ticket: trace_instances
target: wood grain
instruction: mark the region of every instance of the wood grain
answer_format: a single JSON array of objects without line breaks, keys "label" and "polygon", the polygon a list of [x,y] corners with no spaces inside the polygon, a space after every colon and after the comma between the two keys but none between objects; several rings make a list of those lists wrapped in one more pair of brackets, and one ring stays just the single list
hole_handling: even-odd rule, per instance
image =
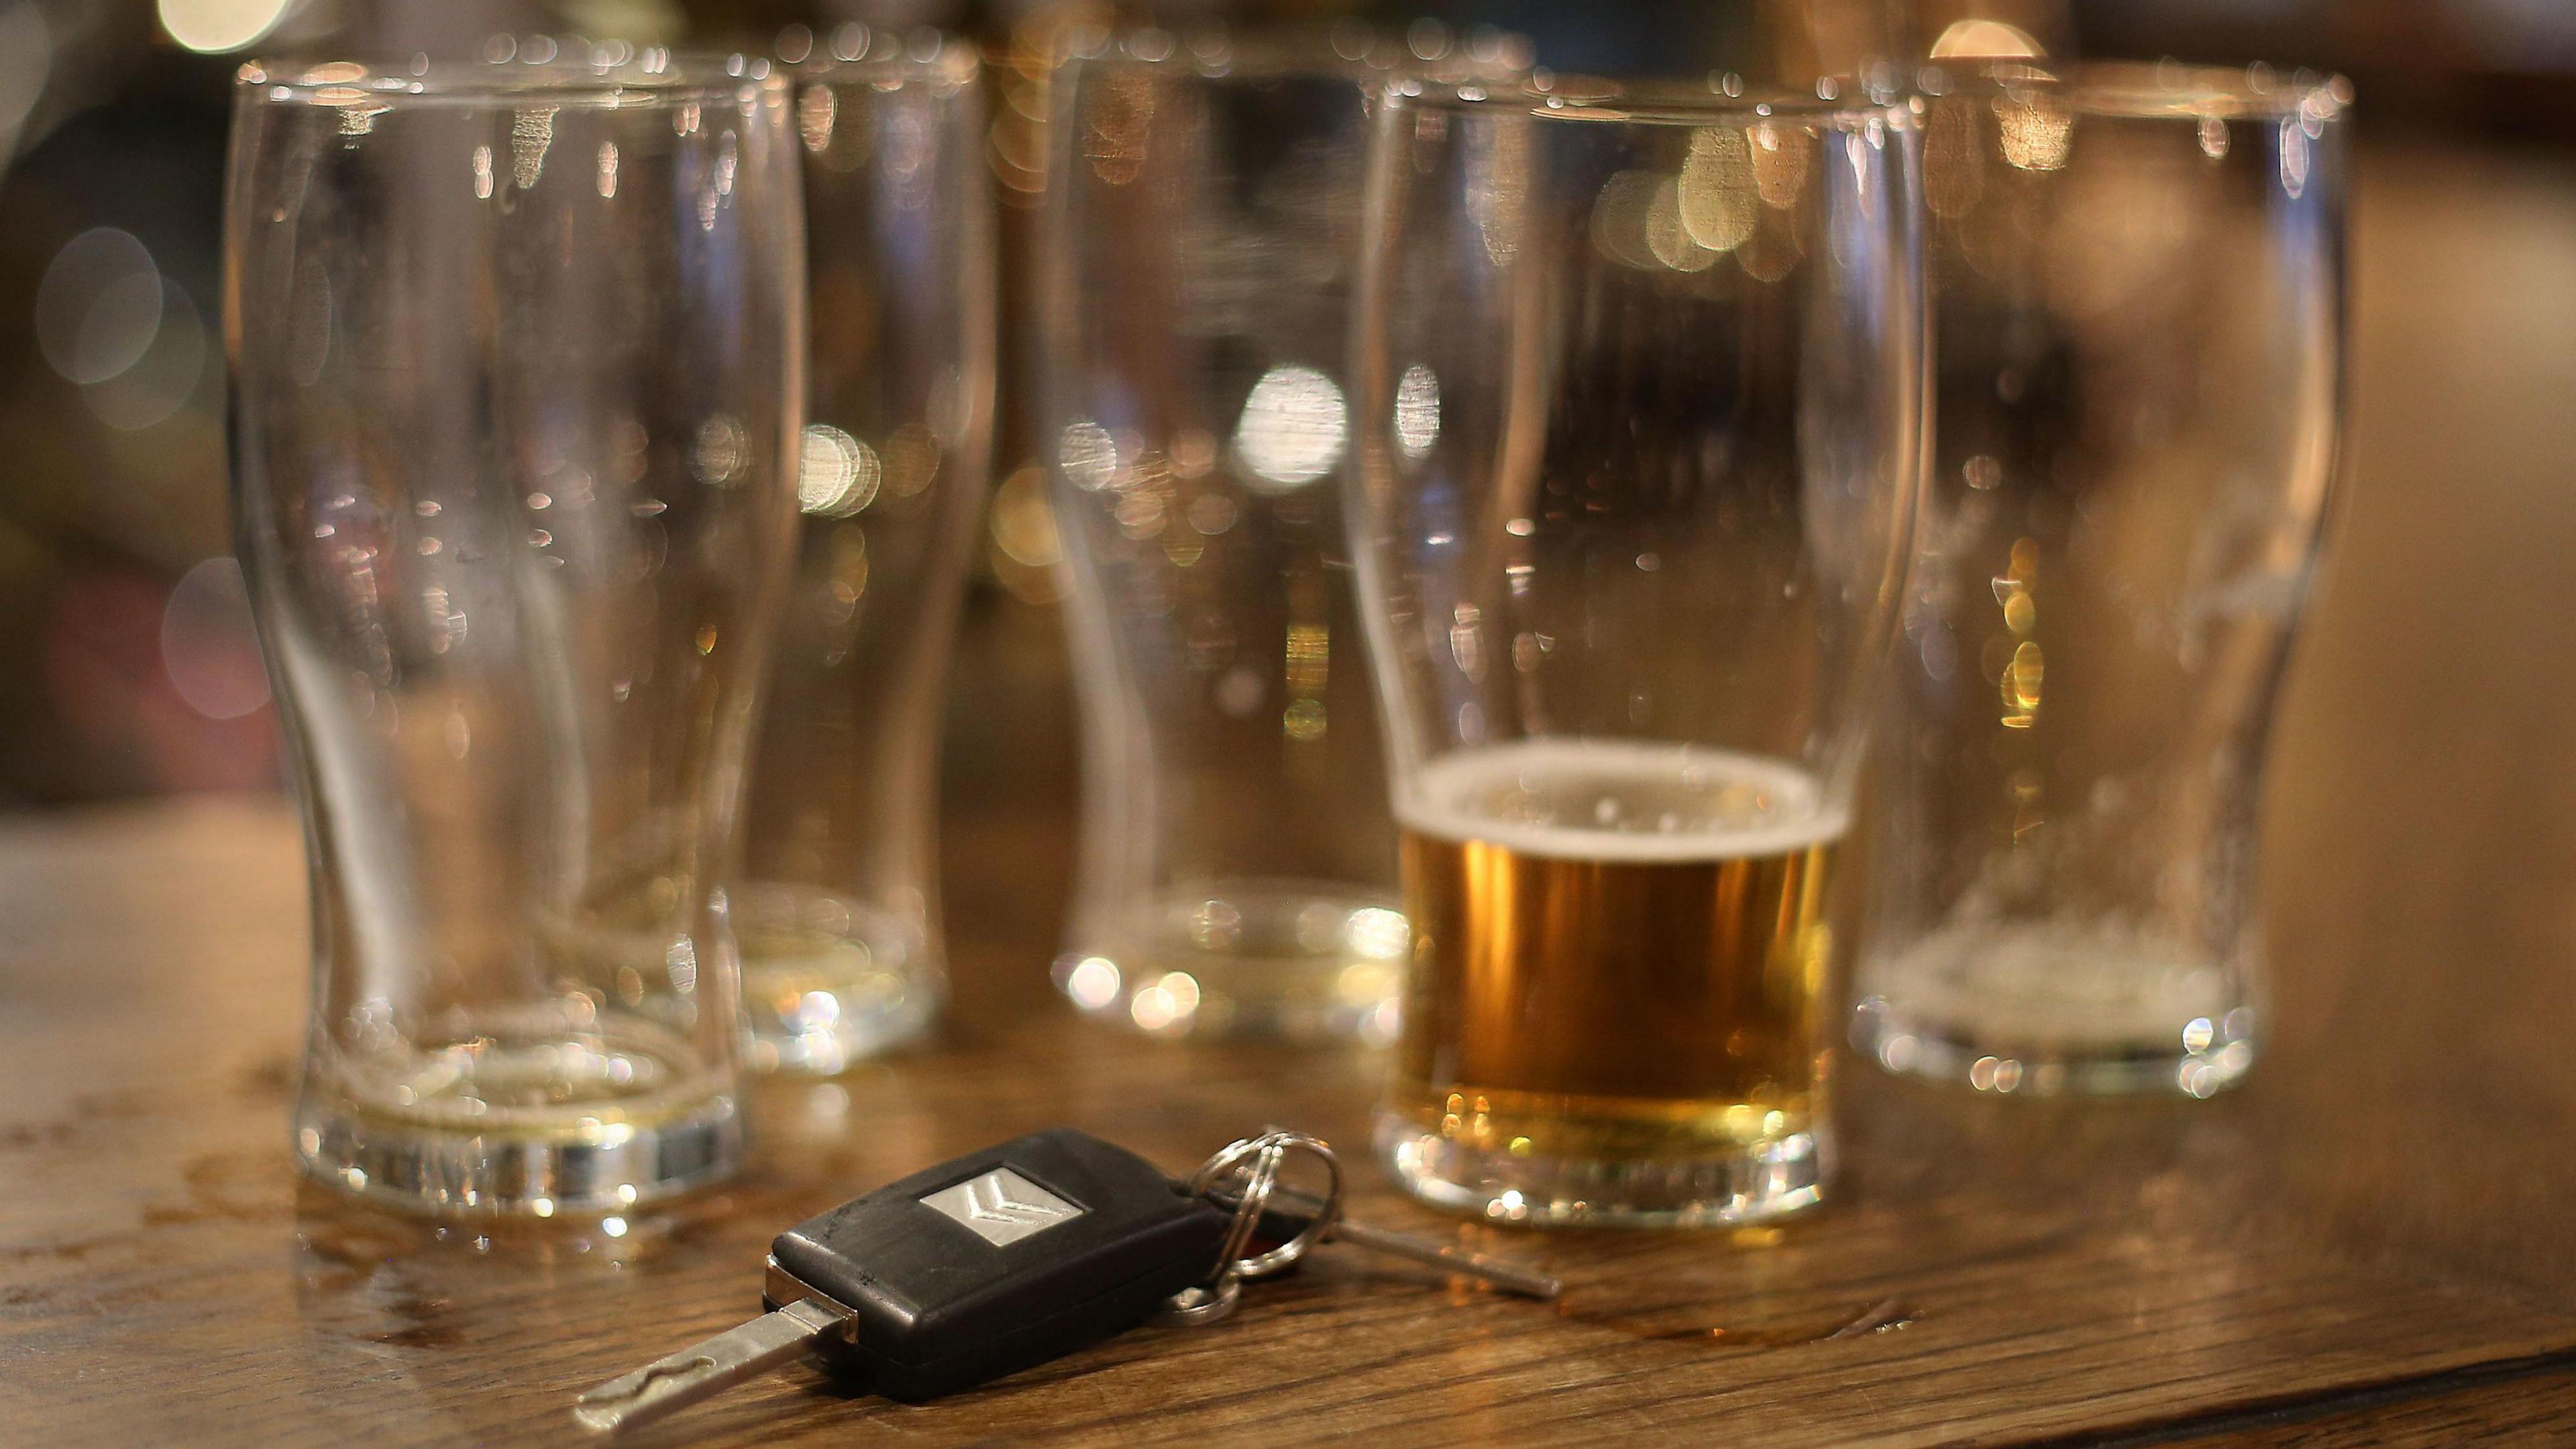
[{"label": "wood grain", "polygon": [[2576,1444],[2576,1369],[2561,1356],[2399,1382],[2357,1394],[2174,1426],[2097,1443],[2108,1449],[2146,1449],[2150,1446],[2231,1446],[2235,1449],[2351,1449],[2355,1446],[2423,1447],[2480,1444]]},{"label": "wood grain", "polygon": [[[2276,1040],[2247,1088],[2207,1104],[1994,1101],[1847,1070],[1837,1091],[1847,1159],[1830,1208],[1782,1230],[1721,1234],[1514,1233],[1439,1219],[1361,1174],[1360,1215],[1540,1261],[1571,1285],[1556,1307],[1474,1293],[1342,1248],[1250,1296],[1235,1319],[1202,1331],[1142,1331],[949,1402],[898,1407],[793,1369],[639,1436],[635,1443],[1304,1444],[1365,1433],[1390,1443],[1733,1441],[1794,1445],[2078,1442],[2324,1444],[2531,1441],[2576,1416],[2576,813],[2576,652],[2567,648],[2576,521],[2566,397],[2576,394],[2576,179],[2561,160],[2374,155],[2364,175],[2354,473],[2333,568],[2297,669],[2270,797]],[[570,1394],[750,1314],[766,1238],[813,1209],[945,1155],[1056,1121],[1088,1127],[1181,1168],[1245,1129],[1280,1120],[1357,1144],[1379,1063],[1356,1051],[1140,1043],[1072,1020],[1043,982],[1067,871],[1070,747],[1051,617],[990,603],[973,618],[951,728],[947,902],[959,978],[954,1022],[938,1046],[825,1083],[764,1086],[753,1170],[719,1195],[611,1238],[595,1223],[487,1236],[359,1213],[289,1176],[284,1127],[305,993],[301,859],[290,815],[274,801],[204,800],[12,822],[0,831],[0,1443],[460,1445],[568,1441]]]}]

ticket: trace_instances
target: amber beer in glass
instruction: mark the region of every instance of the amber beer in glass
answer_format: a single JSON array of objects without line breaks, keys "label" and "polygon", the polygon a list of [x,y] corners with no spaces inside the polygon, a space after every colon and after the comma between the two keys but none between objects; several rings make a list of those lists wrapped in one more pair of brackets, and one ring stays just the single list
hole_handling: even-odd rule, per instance
[{"label": "amber beer in glass", "polygon": [[1845,815],[1825,807],[1816,781],[1778,762],[1690,750],[1534,742],[1458,753],[1433,765],[1401,827],[1408,909],[1425,937],[1398,1093],[1427,1128],[1604,1157],[1662,1154],[1677,1143],[1721,1151],[1758,1146],[1811,1119],[1818,999],[1833,935],[1822,910]]},{"label": "amber beer in glass", "polygon": [[1401,1182],[1424,1200],[1504,1221],[1666,1223],[1758,1221],[1819,1200],[1830,1156],[1822,1062],[1836,1007],[1835,880],[1869,693],[1890,634],[1920,486],[1922,353],[1910,113],[1878,102],[1612,87],[1569,79],[1525,92],[1462,86],[1391,95],[1376,133],[1353,364],[1364,431],[1352,482],[1356,566],[1387,731],[1412,966],[1394,1072],[1378,1118],[1377,1147]]}]

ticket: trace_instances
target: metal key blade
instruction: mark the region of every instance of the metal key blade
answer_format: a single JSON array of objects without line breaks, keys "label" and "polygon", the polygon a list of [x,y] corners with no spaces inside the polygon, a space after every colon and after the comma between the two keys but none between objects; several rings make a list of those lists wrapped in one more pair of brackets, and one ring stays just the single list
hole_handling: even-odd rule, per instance
[{"label": "metal key blade", "polygon": [[[1426,1237],[1367,1225],[1340,1217],[1324,1236],[1323,1241],[1342,1243],[1471,1277],[1517,1295],[1547,1301],[1559,1296],[1561,1281],[1522,1265]],[[1276,1211],[1307,1218],[1323,1206],[1321,1200],[1301,1191],[1276,1187],[1270,1197]],[[1233,1200],[1219,1193],[1214,1200],[1231,1208]]]},{"label": "metal key blade", "polygon": [[1544,1300],[1557,1298],[1561,1288],[1560,1280],[1520,1265],[1452,1245],[1401,1232],[1377,1228],[1345,1219],[1336,1222],[1326,1239],[1436,1267],[1475,1278],[1514,1294]]},{"label": "metal key blade", "polygon": [[745,1379],[760,1375],[799,1355],[815,1338],[840,1326],[844,1315],[814,1302],[801,1300],[579,1395],[573,1411],[576,1421],[595,1434],[608,1435],[652,1422]]}]

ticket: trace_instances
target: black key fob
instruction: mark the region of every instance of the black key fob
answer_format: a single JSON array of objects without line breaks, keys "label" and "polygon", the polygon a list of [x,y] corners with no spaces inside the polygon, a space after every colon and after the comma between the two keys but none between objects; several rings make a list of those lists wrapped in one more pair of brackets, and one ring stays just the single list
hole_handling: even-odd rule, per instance
[{"label": "black key fob", "polygon": [[962,1157],[865,1194],[783,1233],[772,1242],[766,1303],[773,1310],[809,1297],[848,1312],[842,1331],[820,1335],[815,1346],[827,1363],[872,1391],[912,1403],[939,1397],[1066,1353],[1135,1325],[1174,1294],[1211,1278],[1230,1217],[1137,1155],[1080,1131],[1059,1127]]}]

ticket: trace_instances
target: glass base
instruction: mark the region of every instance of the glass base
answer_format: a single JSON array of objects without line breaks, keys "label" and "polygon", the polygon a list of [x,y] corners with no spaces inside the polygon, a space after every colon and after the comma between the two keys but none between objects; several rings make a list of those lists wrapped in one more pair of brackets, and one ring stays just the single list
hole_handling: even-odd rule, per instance
[{"label": "glass base", "polygon": [[1852,1044],[1891,1071],[1966,1083],[1981,1091],[2022,1095],[2179,1093],[2204,1098],[2240,1080],[2255,1059],[2256,1013],[2242,1001],[2252,965],[2171,935],[2098,920],[1949,921],[1864,962],[1859,974],[1863,998],[1852,1020]]},{"label": "glass base", "polygon": [[389,1208],[434,1214],[545,1217],[618,1212],[685,1192],[731,1175],[742,1159],[742,1128],[733,1098],[718,1091],[681,1041],[649,1025],[626,1023],[589,1031],[543,1030],[540,1018],[560,1019],[562,1012],[533,1007],[524,1013],[483,1013],[480,1031],[449,1029],[445,1044],[419,1044],[365,1054],[330,1049],[309,1064],[297,1111],[296,1151],[303,1170],[317,1180]]},{"label": "glass base", "polygon": [[2011,1037],[1914,1015],[1878,996],[1862,1000],[1854,1015],[1850,1039],[1855,1049],[1889,1071],[1967,1085],[1979,1091],[2008,1095],[2146,1095],[2174,1093],[2205,1099],[2243,1079],[2257,1057],[2253,1012],[2243,1008],[2179,1024],[2152,1040],[2075,1042]]},{"label": "glass base", "polygon": [[758,1071],[814,1076],[835,1076],[859,1062],[923,1037],[937,1019],[945,1000],[946,975],[927,933],[913,917],[860,904],[828,891],[800,884],[766,883],[734,892],[736,932],[742,957],[744,1010],[753,1034],[746,1060]]},{"label": "glass base", "polygon": [[1699,1227],[1756,1223],[1800,1212],[1820,1202],[1831,1153],[1821,1128],[1789,1132],[1766,1141],[1737,1145],[1708,1142],[1700,1156],[1636,1158],[1548,1154],[1483,1143],[1425,1130],[1411,1114],[1383,1108],[1376,1114],[1373,1137],[1378,1158],[1405,1191],[1429,1205],[1498,1222],[1542,1226],[1609,1227]]},{"label": "glass base", "polygon": [[1411,943],[1406,921],[1390,901],[1329,882],[1250,880],[1205,883],[1135,903],[1079,948],[1059,955],[1052,970],[1057,987],[1087,1014],[1159,1036],[1270,1036],[1298,1040],[1357,1039],[1372,1046],[1390,1045],[1398,1032],[1402,969]]}]

